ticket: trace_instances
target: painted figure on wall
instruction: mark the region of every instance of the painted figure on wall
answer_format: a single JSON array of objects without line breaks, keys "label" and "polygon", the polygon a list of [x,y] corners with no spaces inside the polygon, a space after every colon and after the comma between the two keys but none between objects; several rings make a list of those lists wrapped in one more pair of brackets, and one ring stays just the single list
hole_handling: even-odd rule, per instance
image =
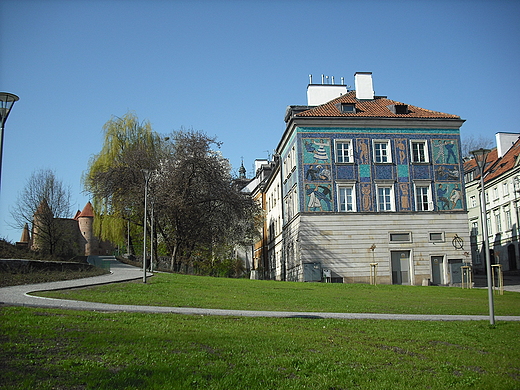
[{"label": "painted figure on wall", "polygon": [[330,162],[330,139],[303,139],[304,147],[304,163],[324,164]]},{"label": "painted figure on wall", "polygon": [[369,153],[368,140],[366,139],[358,139],[357,141],[359,156],[359,163],[362,164],[369,164]]},{"label": "painted figure on wall", "polygon": [[461,187],[458,183],[454,184],[450,183],[439,183],[436,188],[437,202],[437,206],[439,210],[463,210],[463,204]]},{"label": "painted figure on wall", "polygon": [[362,201],[363,212],[364,211],[371,211],[372,207],[371,192],[371,185],[367,183],[361,185]]},{"label": "painted figure on wall", "polygon": [[406,140],[402,139],[397,139],[396,141],[396,145],[398,152],[398,164],[403,164],[407,163],[406,158]]},{"label": "painted figure on wall", "polygon": [[439,164],[459,164],[458,154],[457,156],[458,148],[458,144],[456,140],[438,140],[432,140],[433,151],[434,163]]},{"label": "painted figure on wall", "polygon": [[401,183],[399,184],[400,192],[400,206],[402,210],[410,210],[410,196],[409,198],[410,193],[409,188],[409,184],[407,183]]},{"label": "painted figure on wall", "polygon": [[330,184],[326,185],[317,185],[305,184],[305,190],[307,211],[332,211],[332,193]]}]

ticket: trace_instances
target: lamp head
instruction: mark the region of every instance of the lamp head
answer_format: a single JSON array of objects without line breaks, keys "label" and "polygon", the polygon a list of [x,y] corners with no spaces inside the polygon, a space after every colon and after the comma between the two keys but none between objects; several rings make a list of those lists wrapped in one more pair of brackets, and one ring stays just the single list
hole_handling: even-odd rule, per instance
[{"label": "lamp head", "polygon": [[18,96],[13,94],[4,92],[0,92],[0,124],[3,126],[15,102],[19,100]]},{"label": "lamp head", "polygon": [[491,150],[489,149],[481,148],[477,150],[475,150],[470,152],[474,157],[478,166],[482,169],[485,165],[485,163],[487,156],[490,152]]}]

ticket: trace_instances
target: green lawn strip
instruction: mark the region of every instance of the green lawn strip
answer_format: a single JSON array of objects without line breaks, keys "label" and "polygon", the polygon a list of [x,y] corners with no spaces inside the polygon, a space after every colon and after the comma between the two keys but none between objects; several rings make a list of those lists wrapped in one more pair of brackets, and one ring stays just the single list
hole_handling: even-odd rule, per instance
[{"label": "green lawn strip", "polygon": [[106,313],[11,307],[2,307],[0,311],[1,352],[0,389],[230,389],[391,389],[519,389],[520,382],[520,322],[501,322],[492,328],[484,321],[456,322],[440,322],[271,318],[247,318],[131,313]]},{"label": "green lawn strip", "polygon": [[[317,312],[346,312],[377,313],[487,315],[488,311],[487,289],[471,289],[390,285],[338,284],[284,282],[205,277],[173,274],[158,274],[148,280],[147,285],[141,282],[121,283],[88,288],[36,293],[40,296],[107,303],[122,304],[230,309]],[[520,294],[505,291],[504,295],[495,295],[495,315],[520,315]]]}]

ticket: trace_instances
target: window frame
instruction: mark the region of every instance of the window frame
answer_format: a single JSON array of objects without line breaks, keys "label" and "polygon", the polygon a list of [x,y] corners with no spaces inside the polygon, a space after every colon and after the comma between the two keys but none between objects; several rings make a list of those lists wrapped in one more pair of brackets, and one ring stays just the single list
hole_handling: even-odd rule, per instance
[{"label": "window frame", "polygon": [[[344,213],[357,212],[356,195],[355,183],[338,183],[336,188],[337,196],[338,212]],[[342,201],[342,191],[347,189],[351,189],[351,205],[352,209],[348,210],[345,206],[345,210],[342,210],[342,206],[345,204],[346,206],[348,203]]]},{"label": "window frame", "polygon": [[[351,139],[336,139],[338,140],[334,140],[335,162],[338,164],[349,164],[354,163],[353,148],[353,143]],[[341,154],[339,153],[338,146],[341,145],[345,145],[348,144],[348,147],[346,148],[347,156],[347,161],[344,160],[345,156],[344,154],[345,150],[343,146],[341,150]],[[340,156],[343,161],[340,161]]]},{"label": "window frame", "polygon": [[[391,149],[391,145],[390,140],[381,139],[377,139],[372,141],[373,159],[374,163],[379,164],[389,164],[393,162]],[[381,161],[378,161],[378,156],[377,149],[376,145],[386,145],[385,149],[386,155],[380,155],[379,157]],[[387,161],[383,161],[385,159]]]},{"label": "window frame", "polygon": [[[429,182],[425,183],[417,182],[414,185],[414,193],[415,211],[433,211],[434,209],[432,191],[431,183]],[[418,207],[420,204],[424,205],[424,201],[419,202],[419,189],[426,189],[427,193],[426,192],[427,202],[426,201],[427,206],[426,209]]]},{"label": "window frame", "polygon": [[[388,239],[389,243],[409,243],[413,242],[412,237],[412,232],[408,231],[392,231],[388,233]],[[395,238],[395,236],[404,236],[407,235],[409,239],[403,240],[399,240],[393,239],[391,238]]]},{"label": "window frame", "polygon": [[[376,183],[376,196],[377,212],[391,212],[395,211],[395,191],[394,184]],[[388,189],[390,194],[383,194],[384,197],[389,196],[389,203],[390,207],[388,210],[387,208],[381,209],[381,203],[382,205],[381,198],[380,189]],[[385,198],[384,205],[388,204]]]},{"label": "window frame", "polygon": [[[425,140],[410,140],[411,161],[415,164],[426,164],[430,162],[429,156],[428,145],[427,141]],[[415,158],[415,154],[414,145],[422,145],[423,149],[422,151],[424,155],[425,156],[421,156],[425,159],[424,160],[418,159]]]}]

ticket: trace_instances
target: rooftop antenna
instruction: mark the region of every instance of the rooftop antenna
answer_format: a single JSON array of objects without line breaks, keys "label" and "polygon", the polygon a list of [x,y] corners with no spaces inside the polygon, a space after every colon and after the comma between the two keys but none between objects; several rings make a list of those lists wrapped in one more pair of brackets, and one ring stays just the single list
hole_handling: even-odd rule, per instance
[{"label": "rooftop antenna", "polygon": [[271,157],[270,152],[269,150],[264,151],[267,153],[268,159],[267,157],[268,161],[271,161]]}]

